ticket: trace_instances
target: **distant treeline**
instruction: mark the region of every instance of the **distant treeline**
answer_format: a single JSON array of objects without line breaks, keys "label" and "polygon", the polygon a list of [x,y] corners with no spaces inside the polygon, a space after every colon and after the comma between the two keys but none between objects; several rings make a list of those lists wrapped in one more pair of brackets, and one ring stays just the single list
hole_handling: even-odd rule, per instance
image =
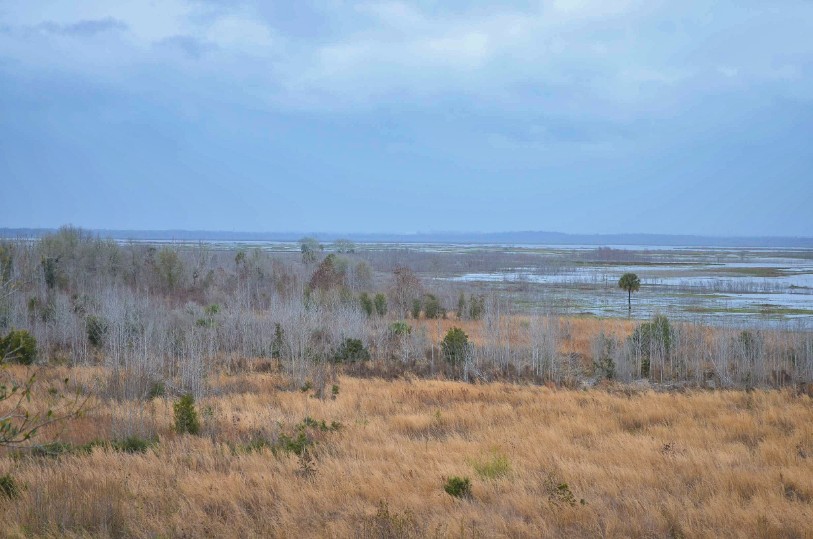
[{"label": "distant treeline", "polygon": [[[98,229],[91,231],[101,236],[116,240],[161,241],[219,241],[238,242],[243,241],[294,242],[305,236],[313,237],[321,241],[333,241],[345,239],[363,243],[419,243],[553,245],[627,245],[677,247],[767,248],[796,248],[813,249],[813,237],[771,236],[710,236],[654,234],[572,234],[543,231],[486,232],[422,232],[407,234],[375,233],[286,232],[205,231],[199,230],[120,230]],[[12,239],[27,238],[31,239],[54,233],[56,229],[38,228],[0,228],[0,237]]]}]

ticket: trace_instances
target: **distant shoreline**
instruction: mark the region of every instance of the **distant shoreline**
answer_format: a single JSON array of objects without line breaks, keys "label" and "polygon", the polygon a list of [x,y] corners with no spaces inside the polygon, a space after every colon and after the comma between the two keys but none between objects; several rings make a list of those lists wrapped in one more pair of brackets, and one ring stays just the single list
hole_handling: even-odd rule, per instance
[{"label": "distant shoreline", "polygon": [[[670,247],[767,248],[792,248],[813,249],[813,237],[773,236],[716,236],[649,234],[572,234],[541,231],[493,232],[423,232],[408,234],[368,233],[203,231],[199,230],[134,230],[86,229],[100,236],[116,240],[157,241],[257,242],[295,242],[307,235],[324,242],[329,242],[344,239],[360,243],[449,244],[503,245],[528,246],[580,246],[595,247],[608,246],[644,248]],[[52,228],[0,228],[0,238],[11,239],[33,239],[57,231]]]}]

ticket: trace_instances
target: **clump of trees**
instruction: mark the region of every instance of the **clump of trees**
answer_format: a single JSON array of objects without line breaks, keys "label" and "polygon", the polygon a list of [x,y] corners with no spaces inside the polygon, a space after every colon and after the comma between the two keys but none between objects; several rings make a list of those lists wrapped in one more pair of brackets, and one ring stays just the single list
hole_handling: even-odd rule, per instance
[{"label": "clump of trees", "polygon": [[633,349],[640,362],[640,372],[643,377],[648,377],[650,373],[651,359],[655,356],[668,360],[671,354],[672,342],[674,338],[673,330],[667,318],[662,315],[656,315],[652,321],[643,323],[636,328],[629,339]]},{"label": "clump of trees", "polygon": [[485,297],[481,295],[469,295],[469,298],[467,302],[465,293],[461,291],[458,298],[456,314],[458,319],[464,319],[479,320],[482,316],[485,309]]},{"label": "clump of trees", "polygon": [[320,252],[324,251],[324,247],[315,237],[304,237],[299,240],[300,250],[302,257],[302,261],[306,264],[312,264],[316,262]]},{"label": "clump of trees", "polygon": [[342,341],[342,342],[334,354],[334,361],[343,363],[350,362],[365,361],[370,359],[370,353],[364,345],[361,339],[347,338]]}]

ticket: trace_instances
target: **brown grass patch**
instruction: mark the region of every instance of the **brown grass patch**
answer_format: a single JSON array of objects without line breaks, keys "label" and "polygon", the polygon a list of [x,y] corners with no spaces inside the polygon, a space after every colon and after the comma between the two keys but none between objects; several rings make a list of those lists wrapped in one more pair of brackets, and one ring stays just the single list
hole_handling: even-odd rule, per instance
[{"label": "brown grass patch", "polygon": [[[262,536],[307,537],[523,537],[562,536],[811,537],[813,516],[813,400],[788,391],[640,393],[631,396],[599,390],[582,392],[503,384],[471,385],[447,381],[383,381],[341,377],[338,399],[318,400],[303,392],[281,390],[285,382],[270,373],[214,377],[214,394],[198,403],[206,435],[199,437],[173,435],[171,401],[159,398],[147,403],[93,401],[87,417],[68,426],[62,437],[75,443],[115,436],[115,429],[138,424],[161,440],[145,453],[129,454],[98,448],[86,454],[47,458],[0,457],[0,475],[10,472],[22,486],[19,498],[0,503],[0,529],[9,537],[258,537]],[[267,449],[235,450],[258,431],[270,437],[301,422],[305,417],[341,422],[342,429],[321,434],[312,450],[313,464],[305,474],[301,457]],[[443,491],[444,477],[469,476],[473,482],[471,499],[454,499]],[[477,469],[497,454],[511,472],[486,480]],[[93,369],[72,369],[70,375],[89,380],[100,373]],[[58,378],[67,371],[56,367],[42,374]]]}]

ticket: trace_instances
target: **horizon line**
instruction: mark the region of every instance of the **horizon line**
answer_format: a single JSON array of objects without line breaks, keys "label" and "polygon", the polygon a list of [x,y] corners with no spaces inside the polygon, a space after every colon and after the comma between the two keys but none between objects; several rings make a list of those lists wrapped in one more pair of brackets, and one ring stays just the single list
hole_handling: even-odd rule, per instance
[{"label": "horizon line", "polygon": [[75,228],[98,234],[104,233],[121,235],[130,233],[147,234],[170,234],[174,233],[189,234],[243,235],[254,236],[298,236],[302,238],[312,236],[328,236],[337,239],[347,239],[351,236],[376,237],[415,237],[439,235],[460,236],[486,236],[527,235],[531,234],[574,237],[591,237],[595,238],[626,237],[632,236],[654,238],[685,238],[731,240],[755,239],[774,240],[792,239],[797,240],[813,240],[813,236],[795,235],[753,235],[745,234],[729,235],[686,233],[631,232],[567,232],[552,230],[535,230],[531,229],[521,230],[476,231],[466,230],[429,230],[405,232],[390,232],[303,230],[263,230],[257,231],[234,229],[170,228],[126,228],[86,227],[67,224],[56,227],[0,227],[0,236],[9,238],[9,233],[31,232],[42,233],[54,232],[66,227]]}]

